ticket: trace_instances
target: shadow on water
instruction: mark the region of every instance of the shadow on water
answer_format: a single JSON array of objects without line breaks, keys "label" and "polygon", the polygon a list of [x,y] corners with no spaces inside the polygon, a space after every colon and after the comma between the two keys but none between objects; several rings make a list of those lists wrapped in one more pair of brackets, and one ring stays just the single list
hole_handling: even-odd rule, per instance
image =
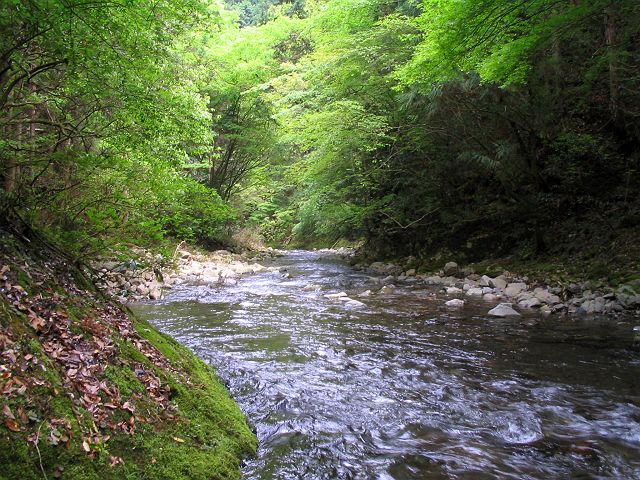
[{"label": "shadow on water", "polygon": [[[258,457],[248,462],[243,471],[246,479],[484,479],[613,478],[640,479],[640,356],[631,350],[632,319],[607,318],[584,320],[537,317],[534,312],[519,319],[490,319],[485,316],[491,305],[477,299],[455,312],[443,306],[445,297],[433,287],[406,285],[389,294],[360,298],[366,306],[354,309],[322,296],[344,290],[352,297],[373,286],[371,278],[352,270],[338,258],[313,252],[295,251],[276,261],[291,277],[275,272],[246,277],[233,287],[179,286],[164,301],[135,306],[135,311],[192,349],[217,369],[257,430],[261,445]],[[322,291],[302,291],[307,284],[321,285]]]}]

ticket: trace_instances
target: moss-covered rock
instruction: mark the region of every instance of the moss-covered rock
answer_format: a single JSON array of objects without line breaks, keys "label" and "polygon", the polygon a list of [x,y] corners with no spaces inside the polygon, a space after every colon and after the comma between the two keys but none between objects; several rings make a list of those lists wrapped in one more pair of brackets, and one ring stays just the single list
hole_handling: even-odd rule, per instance
[{"label": "moss-covered rock", "polygon": [[231,479],[240,477],[239,467],[242,458],[255,452],[257,441],[244,416],[213,370],[186,348],[121,307],[105,299],[89,284],[77,280],[86,276],[63,259],[52,260],[51,252],[36,254],[7,234],[1,234],[0,243],[0,480],[49,478],[76,479]]}]

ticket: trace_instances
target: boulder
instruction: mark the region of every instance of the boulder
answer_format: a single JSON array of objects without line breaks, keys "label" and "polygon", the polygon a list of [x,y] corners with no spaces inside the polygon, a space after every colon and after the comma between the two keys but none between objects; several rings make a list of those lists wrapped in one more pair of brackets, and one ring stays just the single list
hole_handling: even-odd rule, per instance
[{"label": "boulder", "polygon": [[414,269],[410,269],[405,272],[405,276],[410,277],[415,276],[416,274],[416,270]]},{"label": "boulder", "polygon": [[533,293],[534,297],[541,301],[541,302],[546,303],[550,305],[554,305],[560,303],[561,303],[561,299],[556,295],[553,294],[547,290],[543,288],[537,287]]},{"label": "boulder", "polygon": [[149,298],[153,300],[158,300],[162,298],[162,288],[158,285],[154,285],[150,290],[149,294]]},{"label": "boulder", "polygon": [[505,294],[510,297],[514,297],[518,295],[520,293],[527,289],[527,287],[526,283],[519,282],[521,283],[509,283],[505,289]]},{"label": "boulder", "polygon": [[488,293],[483,295],[483,300],[489,302],[494,302],[500,299],[501,297],[493,293]]},{"label": "boulder", "polygon": [[459,267],[457,263],[455,262],[449,262],[447,263],[446,263],[443,269],[443,272],[445,276],[451,276],[456,275],[459,271]]},{"label": "boulder", "polygon": [[466,291],[466,294],[472,296],[482,296],[484,293],[482,288],[473,287],[475,288],[471,288]]},{"label": "boulder", "polygon": [[518,304],[520,307],[527,308],[537,308],[542,306],[542,302],[537,298],[536,297],[532,297],[532,298],[520,301]]},{"label": "boulder", "polygon": [[521,316],[516,310],[514,310],[511,303],[502,303],[497,306],[488,312],[488,316],[498,317]]},{"label": "boulder", "polygon": [[456,308],[464,306],[465,302],[464,300],[458,299],[453,299],[446,302],[445,303],[446,306]]},{"label": "boulder", "polygon": [[490,279],[490,286],[494,288],[502,289],[503,290],[507,287],[508,283],[503,277],[495,277],[497,278]]},{"label": "boulder", "polygon": [[386,294],[393,293],[396,287],[394,286],[396,285],[385,285],[380,291],[381,294]]},{"label": "boulder", "polygon": [[479,286],[483,287],[487,287],[491,286],[492,279],[488,276],[487,275],[483,275],[478,282]]}]

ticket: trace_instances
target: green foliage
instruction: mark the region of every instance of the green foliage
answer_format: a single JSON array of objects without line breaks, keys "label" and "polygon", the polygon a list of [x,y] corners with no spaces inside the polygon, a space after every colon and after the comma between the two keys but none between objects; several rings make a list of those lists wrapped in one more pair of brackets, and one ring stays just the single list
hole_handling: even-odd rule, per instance
[{"label": "green foliage", "polygon": [[203,245],[210,245],[215,244],[216,240],[222,237],[224,228],[234,219],[233,213],[228,206],[221,200],[217,194],[206,187],[189,179],[178,177],[173,185],[165,190],[171,198],[164,197],[160,203],[159,207],[164,212],[159,221],[164,231],[173,237],[194,241]]}]

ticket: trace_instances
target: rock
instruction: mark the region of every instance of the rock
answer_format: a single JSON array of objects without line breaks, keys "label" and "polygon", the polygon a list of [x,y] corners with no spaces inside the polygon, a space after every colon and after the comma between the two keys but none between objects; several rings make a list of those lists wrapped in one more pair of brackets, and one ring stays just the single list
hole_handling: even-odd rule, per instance
[{"label": "rock", "polygon": [[446,302],[445,303],[446,306],[451,307],[455,307],[455,308],[464,306],[465,302],[464,300],[458,299],[453,299]]},{"label": "rock", "polygon": [[605,309],[605,300],[601,297],[597,297],[597,298],[590,300],[585,301],[580,308],[587,314],[593,314],[604,313]]},{"label": "rock", "polygon": [[466,267],[465,267],[460,270],[460,274],[464,276],[465,277],[469,277],[467,276],[472,275],[475,273],[473,269],[474,268]]},{"label": "rock", "polygon": [[162,290],[160,286],[155,286],[150,290],[149,294],[149,298],[153,300],[157,300],[161,299],[162,295]]},{"label": "rock", "polygon": [[492,279],[488,276],[487,275],[483,275],[478,282],[479,286],[483,287],[487,287],[491,286]]},{"label": "rock", "polygon": [[483,289],[481,288],[473,287],[475,288],[471,288],[466,291],[466,294],[472,296],[480,296],[484,294]]},{"label": "rock", "polygon": [[494,302],[500,299],[501,297],[495,294],[491,293],[488,293],[483,295],[483,300],[489,302]]},{"label": "rock", "polygon": [[302,290],[306,292],[314,291],[318,291],[322,289],[322,286],[317,284],[309,284],[305,286]]},{"label": "rock", "polygon": [[493,288],[489,287],[484,287],[482,288],[483,294],[488,294],[493,293]]},{"label": "rock", "polygon": [[394,283],[395,279],[395,277],[391,275],[389,275],[381,280],[380,283],[383,285],[389,285]]},{"label": "rock", "polygon": [[564,310],[568,310],[568,306],[566,304],[562,303],[558,303],[550,307],[551,311],[554,313],[560,312]]},{"label": "rock", "polygon": [[514,297],[516,296],[523,291],[527,289],[527,287],[526,283],[509,283],[505,289],[505,294],[510,297]]},{"label": "rock", "polygon": [[344,292],[339,292],[341,293],[329,294],[325,294],[324,297],[328,299],[338,299],[342,297],[347,297],[347,294]]},{"label": "rock", "polygon": [[354,300],[352,299],[347,302],[344,304],[348,307],[350,307],[357,308],[366,306],[364,303],[357,300]]},{"label": "rock", "polygon": [[447,276],[449,277],[443,277],[441,280],[442,285],[447,286],[455,286],[459,280],[455,277]]},{"label": "rock", "polygon": [[534,297],[529,299],[520,301],[518,304],[520,307],[527,308],[537,308],[542,306],[542,302],[536,297]]},{"label": "rock", "polygon": [[461,289],[457,287],[445,287],[445,290],[447,294],[455,294],[462,293],[462,289]]},{"label": "rock", "polygon": [[410,277],[415,276],[416,274],[416,270],[414,269],[410,269],[405,272],[405,276]]},{"label": "rock", "polygon": [[358,297],[368,297],[372,295],[373,294],[371,290],[366,290],[358,295]]},{"label": "rock", "polygon": [[383,287],[382,288],[380,291],[381,294],[386,294],[393,293],[396,287],[394,286],[396,285],[387,285]]},{"label": "rock", "polygon": [[567,291],[574,295],[580,294],[582,291],[582,289],[578,284],[572,283],[567,286]]},{"label": "rock", "polygon": [[449,262],[447,263],[446,263],[443,269],[443,272],[445,276],[451,276],[455,275],[459,272],[459,268],[457,263],[455,262]]},{"label": "rock", "polygon": [[499,317],[522,316],[515,310],[514,310],[511,303],[502,303],[497,306],[488,312],[489,316]]},{"label": "rock", "polygon": [[497,277],[490,280],[490,284],[489,286],[503,290],[507,287],[508,283],[504,278],[500,277]]},{"label": "rock", "polygon": [[476,281],[469,279],[465,279],[464,282],[463,286],[463,290],[466,291],[470,289],[471,288],[477,287],[478,285]]},{"label": "rock", "polygon": [[102,264],[102,266],[104,270],[102,271],[111,271],[116,269],[120,264],[119,262],[111,261],[107,261]]},{"label": "rock", "polygon": [[428,284],[441,284],[442,282],[442,277],[438,276],[439,275],[435,275],[433,276],[429,276],[425,278],[425,283]]},{"label": "rock", "polygon": [[148,287],[142,284],[137,286],[137,291],[140,295],[144,297],[148,296],[150,291]]},{"label": "rock", "polygon": [[481,277],[477,274],[473,273],[472,274],[466,275],[469,280],[474,281],[476,282],[480,280]]},{"label": "rock", "polygon": [[560,303],[561,303],[561,299],[557,296],[548,291],[543,288],[538,287],[534,290],[533,294],[535,298],[536,298],[542,302],[550,305],[554,305]]},{"label": "rock", "polygon": [[550,315],[552,312],[551,308],[547,305],[542,305],[539,310],[541,314],[546,315]]}]

